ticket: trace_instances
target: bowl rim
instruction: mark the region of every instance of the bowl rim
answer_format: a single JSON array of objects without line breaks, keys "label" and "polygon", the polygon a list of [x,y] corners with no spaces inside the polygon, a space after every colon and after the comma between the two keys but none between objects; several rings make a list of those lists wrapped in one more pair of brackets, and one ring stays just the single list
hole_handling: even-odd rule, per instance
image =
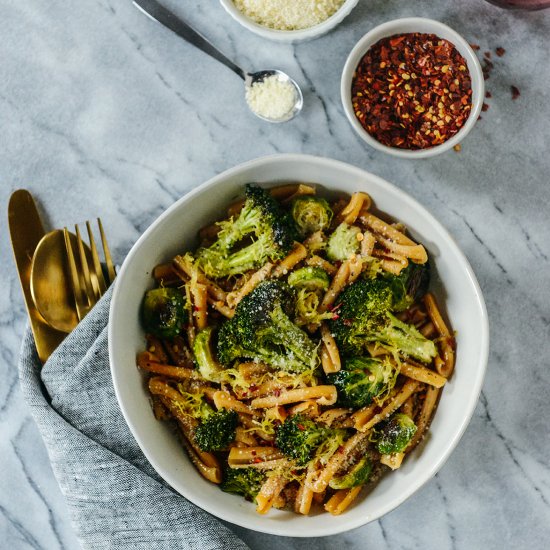
[{"label": "bowl rim", "polygon": [[[283,153],[256,158],[230,168],[214,176],[184,195],[157,217],[138,239],[127,255],[116,279],[109,311],[108,340],[109,361],[115,394],[122,413],[131,433],[146,458],[159,475],[182,496],[207,512],[222,520],[256,531],[274,535],[305,538],[335,535],[361,526],[376,520],[395,509],[433,478],[446,462],[462,437],[472,417],[480,395],[487,368],[489,351],[489,324],[487,311],[483,295],[472,268],[455,240],[440,222],[419,202],[400,188],[369,172],[353,165],[333,159],[311,155]],[[192,492],[182,491],[174,473],[161,468],[149,449],[146,439],[140,437],[134,423],[127,412],[125,403],[121,397],[121,389],[123,382],[121,378],[122,369],[117,369],[114,359],[116,346],[115,322],[117,317],[117,305],[122,283],[125,279],[128,266],[140,247],[157,226],[195,197],[248,169],[260,167],[268,163],[311,163],[347,171],[361,178],[367,177],[402,201],[421,211],[443,236],[460,260],[466,276],[472,287],[478,312],[480,316],[480,352],[477,363],[476,375],[467,398],[462,404],[466,412],[458,424],[453,438],[447,441],[444,451],[430,467],[421,471],[399,496],[378,509],[371,515],[335,524],[327,523],[327,528],[317,528],[314,534],[303,528],[292,533],[282,533],[277,527],[280,523],[271,523],[267,521],[261,527],[249,525],[233,517],[231,513],[225,509],[221,512],[207,500]]]},{"label": "bowl rim", "polygon": [[297,42],[312,39],[320,36],[331,30],[343,21],[356,6],[359,0],[344,0],[343,4],[337,10],[332,16],[318,24],[304,29],[292,30],[284,30],[274,29],[261,25],[241,12],[234,4],[233,0],[220,0],[221,5],[232,18],[250,31],[258,35],[271,40],[283,42]]},{"label": "bowl rim", "polygon": [[[481,65],[474,51],[470,45],[459,33],[449,26],[439,21],[433,19],[420,17],[410,17],[391,20],[376,26],[360,38],[348,56],[342,72],[340,89],[341,99],[346,117],[358,135],[371,146],[378,150],[400,158],[417,159],[432,157],[447,151],[465,139],[477,121],[483,105],[485,94],[485,83]],[[361,125],[355,116],[351,103],[351,84],[355,70],[361,58],[375,43],[382,38],[403,32],[415,32],[408,29],[404,31],[400,29],[412,25],[431,26],[433,34],[440,36],[439,32],[443,31],[453,38],[448,38],[466,60],[472,83],[472,108],[470,114],[463,127],[453,136],[443,143],[431,148],[416,150],[401,149],[384,145],[369,134]],[[478,84],[474,90],[474,83]]]}]

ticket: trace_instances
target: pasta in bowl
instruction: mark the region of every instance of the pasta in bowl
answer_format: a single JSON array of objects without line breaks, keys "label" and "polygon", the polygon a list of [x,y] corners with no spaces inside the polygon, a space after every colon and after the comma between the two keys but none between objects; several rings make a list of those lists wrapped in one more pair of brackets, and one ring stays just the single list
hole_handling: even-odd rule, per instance
[{"label": "pasta in bowl", "polygon": [[[378,178],[334,161],[289,155],[257,160],[223,175],[209,184],[221,192],[214,207],[195,200],[195,211],[187,205],[176,217],[177,204],[155,223],[140,240],[157,245],[146,247],[139,241],[121,271],[140,276],[131,286],[147,298],[133,298],[131,322],[123,277],[113,297],[110,338],[113,379],[125,418],[149,460],[167,481],[189,499],[222,518],[261,531],[297,536],[331,534],[360,525],[392,509],[436,472],[460,436],[472,412],[483,376],[487,341],[483,302],[470,270],[454,243],[440,238],[441,227],[413,201]],[[467,322],[454,312],[455,287],[445,278],[448,246],[465,269],[458,285],[463,299],[466,286],[472,298]],[[186,239],[158,249],[161,233],[173,235],[183,212],[194,212],[195,223],[188,222],[179,234]],[[443,397],[426,441],[421,443],[441,392]],[[121,349],[112,343],[125,340],[124,331],[129,332],[131,345],[125,344],[123,372]],[[147,402],[151,396],[156,417],[172,419],[163,425],[155,421]],[[132,351],[143,374],[129,370]],[[462,361],[477,355],[477,373]],[[471,407],[456,408],[457,390]],[[234,199],[249,181],[244,201]],[[450,377],[456,359],[453,330],[457,331],[456,372]],[[147,345],[144,340],[140,319],[146,323]],[[117,321],[124,303],[126,322]],[[199,243],[191,238],[202,224]],[[239,499],[230,493],[242,494],[256,504]],[[323,509],[336,517],[322,520]],[[427,217],[427,232],[422,230],[422,217]],[[468,369],[466,386],[460,368]],[[471,331],[474,317],[478,325],[477,333]]]}]

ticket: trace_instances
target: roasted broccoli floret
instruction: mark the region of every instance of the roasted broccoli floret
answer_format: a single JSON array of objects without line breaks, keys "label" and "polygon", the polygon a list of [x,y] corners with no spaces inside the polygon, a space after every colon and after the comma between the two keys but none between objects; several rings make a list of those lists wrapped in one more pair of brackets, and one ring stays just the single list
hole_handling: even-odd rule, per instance
[{"label": "roasted broccoli floret", "polygon": [[338,449],[345,439],[348,431],[341,429],[333,429],[317,424],[310,418],[302,414],[296,414],[286,418],[283,424],[278,428],[275,443],[282,453],[289,458],[294,459],[299,466],[303,466],[313,459],[325,461]]},{"label": "roasted broccoli floret", "polygon": [[147,332],[159,337],[169,339],[178,335],[182,329],[187,318],[187,314],[185,308],[185,299],[181,292],[175,288],[163,288],[151,289],[145,293],[144,299],[142,305],[142,321],[144,328]]},{"label": "roasted broccoli floret", "polygon": [[312,291],[326,291],[331,283],[328,275],[322,268],[309,266],[298,269],[290,274],[288,278],[288,284],[296,288],[301,289],[303,288]]},{"label": "roasted broccoli floret", "polygon": [[243,347],[239,333],[238,325],[232,318],[223,322],[218,330],[217,337],[216,352],[218,360],[223,366],[227,367],[233,364],[238,358],[252,358],[253,354],[248,350]]},{"label": "roasted broccoli floret", "polygon": [[235,439],[236,429],[238,421],[238,414],[232,410],[222,409],[216,410],[206,401],[203,392],[193,393],[185,391],[181,385],[177,388],[183,399],[177,403],[183,414],[190,416],[198,421],[198,425],[194,432],[193,436],[198,446],[204,451],[220,450],[224,449]]},{"label": "roasted broccoli floret", "polygon": [[358,236],[361,232],[360,228],[356,226],[351,226],[345,223],[341,223],[331,235],[328,241],[326,252],[328,259],[335,261],[344,261],[360,251],[360,241],[358,240]]},{"label": "roasted broccoli floret", "polygon": [[299,325],[315,324],[319,323],[323,320],[331,318],[333,314],[329,311],[322,313],[318,311],[323,293],[327,290],[330,284],[330,280],[328,274],[320,268],[316,267],[303,267],[291,273],[288,278],[288,283],[293,287],[297,289],[297,295],[295,305],[295,322]]},{"label": "roasted broccoli floret", "polygon": [[327,375],[328,381],[336,387],[338,395],[338,404],[342,406],[356,409],[368,405],[375,399],[387,394],[393,387],[398,373],[390,362],[368,357],[353,357],[345,360],[340,371]]},{"label": "roasted broccoli floret", "polygon": [[316,368],[319,362],[316,344],[297,326],[289,319],[294,307],[294,293],[289,285],[281,281],[273,280],[261,283],[237,305],[234,317],[223,324],[219,330],[217,349],[218,359],[225,365],[230,365],[236,358],[246,358],[267,363],[281,369],[297,373]]},{"label": "roasted broccoli floret", "polygon": [[420,299],[427,292],[430,280],[430,268],[429,263],[421,264],[417,264],[410,262],[408,266],[398,275],[385,274],[385,278],[389,285],[392,292],[392,298],[393,302],[392,309],[397,312],[403,311],[409,308],[412,304]]},{"label": "roasted broccoli floret", "polygon": [[209,407],[203,408],[203,415],[194,435],[196,443],[204,451],[219,451],[225,449],[230,443],[234,441],[238,419],[238,415],[234,410],[222,409],[215,411]]},{"label": "roasted broccoli floret", "polygon": [[304,196],[293,199],[291,213],[300,234],[303,237],[309,236],[317,231],[323,231],[329,227],[333,216],[333,212],[328,203],[325,199],[313,196]]},{"label": "roasted broccoli floret", "polygon": [[221,228],[214,243],[210,247],[198,249],[197,260],[199,266],[209,277],[218,278],[240,274],[252,269],[256,269],[269,260],[274,260],[282,258],[290,251],[297,236],[297,232],[291,216],[281,208],[277,201],[265,190],[249,183],[246,187],[246,197],[243,208],[237,218],[218,223]]},{"label": "roasted broccoli floret", "polygon": [[228,493],[242,495],[246,500],[254,501],[262,486],[266,478],[266,473],[255,468],[237,468],[239,469],[225,468],[223,480],[220,486],[221,490]]},{"label": "roasted broccoli floret", "polygon": [[334,309],[339,313],[329,322],[333,334],[342,352],[349,355],[361,355],[366,345],[370,343],[379,343],[398,351],[406,356],[412,357],[422,362],[429,363],[437,354],[437,349],[433,341],[427,339],[413,326],[399,320],[392,314],[394,299],[391,286],[384,277],[374,279],[360,279],[345,288],[338,298]]},{"label": "roasted broccoli floret", "polygon": [[390,454],[402,452],[405,450],[417,430],[415,423],[408,415],[399,413],[394,415],[373,432],[371,439],[376,442],[377,449],[382,454]]},{"label": "roasted broccoli floret", "polygon": [[350,469],[347,473],[340,477],[335,477],[329,482],[329,486],[333,489],[339,490],[340,489],[349,489],[358,486],[363,485],[368,481],[373,469],[373,464],[369,455],[366,455]]}]

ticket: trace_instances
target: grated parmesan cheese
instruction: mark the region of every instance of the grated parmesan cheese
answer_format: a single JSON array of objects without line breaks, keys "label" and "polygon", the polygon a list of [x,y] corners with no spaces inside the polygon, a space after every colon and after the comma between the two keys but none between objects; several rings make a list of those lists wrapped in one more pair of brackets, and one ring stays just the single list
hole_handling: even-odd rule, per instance
[{"label": "grated parmesan cheese", "polygon": [[233,0],[236,7],[245,15],[261,25],[278,30],[296,30],[308,28],[319,24],[331,17],[342,5],[345,0]]},{"label": "grated parmesan cheese", "polygon": [[292,112],[296,103],[296,93],[293,84],[287,80],[282,80],[276,75],[271,75],[263,80],[254,83],[246,89],[246,100],[251,110],[258,115],[265,118],[273,120],[284,120],[288,118]]}]

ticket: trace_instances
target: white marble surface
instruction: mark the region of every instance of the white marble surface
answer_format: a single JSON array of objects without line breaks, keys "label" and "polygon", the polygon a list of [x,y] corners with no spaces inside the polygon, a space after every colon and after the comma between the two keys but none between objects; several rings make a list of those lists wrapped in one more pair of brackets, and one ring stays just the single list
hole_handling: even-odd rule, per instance
[{"label": "white marble surface", "polygon": [[[231,73],[136,12],[129,0],[64,1],[60,0],[0,0],[0,196],[4,211],[0,244],[2,283],[0,298],[0,548],[72,549],[78,547],[41,440],[19,392],[16,363],[26,317],[7,237],[5,209],[10,192],[22,186],[30,189],[39,201],[47,226],[57,227],[102,215],[116,258],[120,261],[143,230],[175,199],[213,175],[244,160],[276,152],[306,152],[346,160],[390,180],[424,203],[453,234],[477,273],[490,312],[492,344],[487,378],[475,415],[459,446],[437,477],[404,504],[381,520],[347,534],[313,541],[284,539],[236,529],[253,549],[423,548],[430,549],[550,548],[550,408],[548,399],[550,379],[550,231],[549,218],[550,12],[523,14],[502,11],[480,0],[361,1],[351,16],[331,34],[315,41],[294,46],[269,43],[243,30],[227,16],[215,0],[164,0],[240,63],[253,69],[277,67],[287,71],[304,87],[306,108],[297,120],[277,127],[260,122],[247,112],[240,81]],[[420,162],[396,160],[366,147],[347,124],[339,100],[339,75],[347,54],[360,36],[381,21],[412,15],[430,16],[448,23],[485,51],[502,45],[508,52],[496,62],[487,86],[491,93],[490,107],[463,145],[463,151]],[[519,86],[522,97],[512,102],[510,84]]]}]

